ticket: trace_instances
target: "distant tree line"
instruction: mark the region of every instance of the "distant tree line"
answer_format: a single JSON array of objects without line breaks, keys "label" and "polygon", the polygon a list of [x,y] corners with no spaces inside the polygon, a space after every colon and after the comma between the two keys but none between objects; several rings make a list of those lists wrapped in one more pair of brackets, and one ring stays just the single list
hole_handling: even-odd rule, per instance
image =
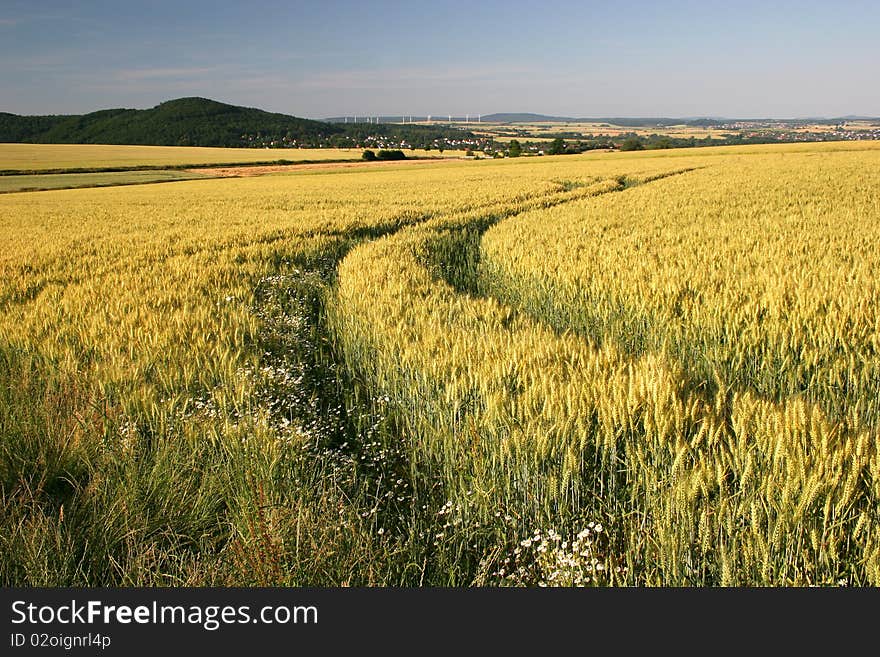
[{"label": "distant tree line", "polygon": [[0,113],[0,142],[7,143],[15,143],[37,141],[40,136],[46,133],[59,124],[71,118],[63,115],[43,116],[22,116],[6,113]]}]

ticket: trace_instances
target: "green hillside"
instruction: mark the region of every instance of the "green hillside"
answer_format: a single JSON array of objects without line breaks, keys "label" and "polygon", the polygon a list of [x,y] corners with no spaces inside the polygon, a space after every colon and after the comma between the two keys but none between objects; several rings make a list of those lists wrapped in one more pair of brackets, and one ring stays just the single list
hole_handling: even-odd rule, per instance
[{"label": "green hillside", "polygon": [[9,113],[0,112],[0,142],[5,143],[33,142],[55,126],[71,118],[72,117],[59,115],[49,116],[21,116]]},{"label": "green hillside", "polygon": [[71,143],[219,146],[245,146],[257,141],[262,142],[275,140],[286,143],[309,142],[342,132],[341,128],[329,124],[261,110],[234,106],[203,98],[182,98],[165,102],[149,110],[121,109],[108,109],[77,116],[30,117],[7,114],[0,115],[0,142]]}]

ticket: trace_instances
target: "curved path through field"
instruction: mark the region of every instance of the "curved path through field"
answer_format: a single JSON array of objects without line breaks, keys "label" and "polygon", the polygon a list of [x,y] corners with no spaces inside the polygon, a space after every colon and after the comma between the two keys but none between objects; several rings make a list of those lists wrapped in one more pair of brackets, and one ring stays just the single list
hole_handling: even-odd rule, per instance
[{"label": "curved path through field", "polygon": [[[564,182],[553,192],[520,201],[432,219],[356,248],[341,262],[330,318],[348,361],[383,394],[404,410],[411,451],[437,469],[452,504],[481,523],[500,513],[545,522],[545,527],[570,526],[576,518],[597,517],[614,528],[611,541],[618,551],[606,556],[622,583],[709,584],[802,582],[835,577],[836,554],[847,553],[846,562],[865,564],[857,579],[877,578],[880,544],[867,531],[878,494],[854,485],[853,475],[878,482],[880,459],[868,433],[844,440],[819,409],[796,397],[777,405],[747,391],[692,391],[680,366],[660,354],[628,355],[612,344],[593,345],[571,333],[560,333],[494,299],[463,294],[477,264],[464,253],[488,226],[504,218],[563,203],[591,204],[590,196],[626,190],[641,183],[664,185],[660,178],[682,172],[671,169],[659,175],[610,177],[600,181]],[[812,445],[835,444],[836,449],[811,450]]]}]

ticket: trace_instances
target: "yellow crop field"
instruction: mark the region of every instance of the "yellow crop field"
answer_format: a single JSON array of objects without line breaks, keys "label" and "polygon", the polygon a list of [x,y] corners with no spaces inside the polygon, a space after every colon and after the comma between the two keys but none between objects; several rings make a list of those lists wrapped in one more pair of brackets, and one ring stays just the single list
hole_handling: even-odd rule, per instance
[{"label": "yellow crop field", "polygon": [[[622,437],[627,460],[647,464],[641,498],[658,504],[652,511],[658,553],[641,557],[663,559],[683,583],[697,576],[687,564],[695,550],[711,551],[714,569],[725,584],[829,582],[853,577],[840,562],[858,563],[863,575],[876,582],[880,544],[876,512],[880,490],[880,362],[876,357],[880,336],[880,237],[877,226],[880,153],[875,150],[778,159],[731,158],[712,166],[588,203],[578,203],[538,214],[528,212],[490,230],[482,241],[481,280],[484,292],[561,331],[571,330],[597,350],[624,354],[638,367],[650,363],[651,385],[669,386],[660,398],[643,402],[660,427],[613,428],[604,439],[617,450]],[[685,552],[688,536],[700,539]],[[612,399],[621,394],[609,389],[602,393]],[[600,409],[599,423],[611,430]]]},{"label": "yellow crop field", "polygon": [[880,584],[880,356],[880,240],[877,235],[880,147],[863,142],[617,153],[440,163],[425,167],[369,168],[0,196],[0,536],[0,581],[5,585],[729,585]]},{"label": "yellow crop field", "polygon": [[16,144],[0,144],[0,171],[38,171],[42,170],[153,167],[222,164],[242,164],[282,160],[297,161],[360,160],[362,149],[263,149],[155,146],[79,144]]}]

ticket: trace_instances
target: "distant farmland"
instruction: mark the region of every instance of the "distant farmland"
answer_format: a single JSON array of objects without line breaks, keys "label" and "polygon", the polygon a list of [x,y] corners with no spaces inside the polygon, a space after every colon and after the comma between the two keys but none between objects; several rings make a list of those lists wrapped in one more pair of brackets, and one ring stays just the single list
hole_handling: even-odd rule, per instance
[{"label": "distant farmland", "polygon": [[270,149],[214,148],[159,146],[133,146],[74,144],[0,144],[0,171],[25,171],[157,167],[181,167],[226,164],[241,164],[287,160],[292,162],[361,159],[362,149]]}]

